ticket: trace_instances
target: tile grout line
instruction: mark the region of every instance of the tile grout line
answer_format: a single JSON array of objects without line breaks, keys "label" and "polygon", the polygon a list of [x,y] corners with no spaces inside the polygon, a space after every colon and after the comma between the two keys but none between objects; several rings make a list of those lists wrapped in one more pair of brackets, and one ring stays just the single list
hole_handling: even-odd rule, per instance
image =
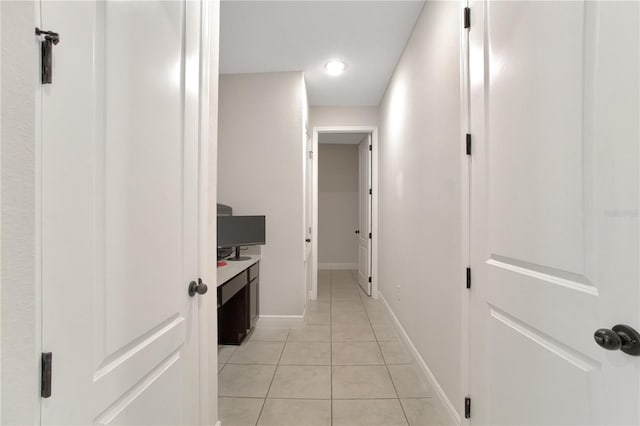
[{"label": "tile grout line", "polygon": [[386,359],[383,354],[382,349],[378,340],[378,337],[372,323],[371,324],[371,319],[368,312],[365,306],[365,313],[370,326],[371,327],[376,338],[376,343],[384,362],[384,365],[386,369],[388,374],[397,397],[398,404],[400,405],[402,411],[407,425],[410,425],[409,421],[396,386],[388,366]]},{"label": "tile grout line", "polygon": [[291,329],[288,329],[287,335],[283,344],[277,363],[275,367],[273,375],[263,401],[260,411],[256,420],[255,426],[257,426],[262,414],[271,388],[280,363],[280,361],[284,352],[289,335]]}]

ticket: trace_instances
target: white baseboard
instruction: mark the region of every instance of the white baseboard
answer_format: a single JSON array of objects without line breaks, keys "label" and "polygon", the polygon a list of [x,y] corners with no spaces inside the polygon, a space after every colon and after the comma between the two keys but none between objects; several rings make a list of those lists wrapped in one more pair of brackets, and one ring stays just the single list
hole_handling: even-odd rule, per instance
[{"label": "white baseboard", "polygon": [[434,375],[422,357],[390,307],[382,293],[378,292],[379,298],[383,303],[403,341],[409,348],[414,359],[426,377],[428,382],[434,390],[444,410],[443,411],[449,415],[451,420],[457,425],[461,424],[461,418],[454,406],[436,379]]},{"label": "white baseboard", "polygon": [[215,426],[222,426],[221,420],[220,422],[219,420],[217,421]]},{"label": "white baseboard", "polygon": [[324,263],[320,262],[322,263],[318,263],[318,269],[321,270],[357,270],[358,268],[358,264],[356,263]]},{"label": "white baseboard", "polygon": [[260,315],[256,326],[262,327],[269,328],[299,328],[304,326],[304,314],[302,315]]}]

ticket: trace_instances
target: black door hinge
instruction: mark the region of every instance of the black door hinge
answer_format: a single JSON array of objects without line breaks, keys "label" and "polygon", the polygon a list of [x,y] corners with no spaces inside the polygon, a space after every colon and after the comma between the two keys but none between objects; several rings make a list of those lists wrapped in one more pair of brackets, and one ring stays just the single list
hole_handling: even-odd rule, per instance
[{"label": "black door hinge", "polygon": [[370,240],[372,237],[372,233],[370,232],[368,235]]},{"label": "black door hinge", "polygon": [[372,145],[369,145],[369,151],[372,151]]},{"label": "black door hinge", "polygon": [[469,7],[465,7],[464,10],[464,27],[465,29],[470,28],[471,20],[470,12],[470,8]]},{"label": "black door hinge", "polygon": [[41,353],[41,398],[49,398],[51,395],[52,364],[52,352]]},{"label": "black door hinge", "polygon": [[469,289],[471,288],[471,269],[472,268],[468,267],[466,269],[466,288]]},{"label": "black door hinge", "polygon": [[471,418],[471,398],[467,397],[466,397],[464,401],[465,405],[465,419],[467,419]]},{"label": "black door hinge", "polygon": [[36,27],[34,32],[38,36],[43,36],[41,43],[41,84],[52,84],[53,51],[53,45],[57,45],[60,41],[59,34],[51,31],[43,31]]},{"label": "black door hinge", "polygon": [[472,144],[471,139],[471,134],[467,133],[466,136],[466,155],[470,156],[471,154],[471,148]]},{"label": "black door hinge", "polygon": [[369,191],[369,195],[372,195],[372,190],[370,187]]},{"label": "black door hinge", "polygon": [[372,278],[370,275],[368,278],[368,282],[371,283],[372,282]]}]

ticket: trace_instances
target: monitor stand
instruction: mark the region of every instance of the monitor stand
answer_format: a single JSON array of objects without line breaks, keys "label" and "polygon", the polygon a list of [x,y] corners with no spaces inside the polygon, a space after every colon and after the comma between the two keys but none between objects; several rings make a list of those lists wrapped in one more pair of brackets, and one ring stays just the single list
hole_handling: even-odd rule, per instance
[{"label": "monitor stand", "polygon": [[227,261],[244,261],[251,260],[251,257],[245,256],[240,256],[240,253],[241,249],[239,246],[235,248],[235,256],[233,257],[228,258]]}]

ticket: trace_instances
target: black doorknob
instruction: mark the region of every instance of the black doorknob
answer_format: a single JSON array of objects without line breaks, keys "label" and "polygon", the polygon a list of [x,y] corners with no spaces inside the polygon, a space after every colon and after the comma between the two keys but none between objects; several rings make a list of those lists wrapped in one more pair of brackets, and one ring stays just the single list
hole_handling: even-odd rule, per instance
[{"label": "black doorknob", "polygon": [[355,234],[359,234],[361,232],[359,230],[355,230]]},{"label": "black doorknob", "polygon": [[305,240],[307,243],[311,242],[311,239],[310,238],[306,238]]},{"label": "black doorknob", "polygon": [[594,334],[594,339],[598,345],[608,350],[617,350],[619,349],[625,353],[635,356],[640,356],[640,334],[630,326],[619,324],[610,329],[598,329]]},{"label": "black doorknob", "polygon": [[200,295],[202,295],[206,294],[208,290],[208,286],[202,282],[202,281],[199,277],[198,282],[193,281],[189,283],[188,292],[189,296],[194,297],[196,293]]}]

